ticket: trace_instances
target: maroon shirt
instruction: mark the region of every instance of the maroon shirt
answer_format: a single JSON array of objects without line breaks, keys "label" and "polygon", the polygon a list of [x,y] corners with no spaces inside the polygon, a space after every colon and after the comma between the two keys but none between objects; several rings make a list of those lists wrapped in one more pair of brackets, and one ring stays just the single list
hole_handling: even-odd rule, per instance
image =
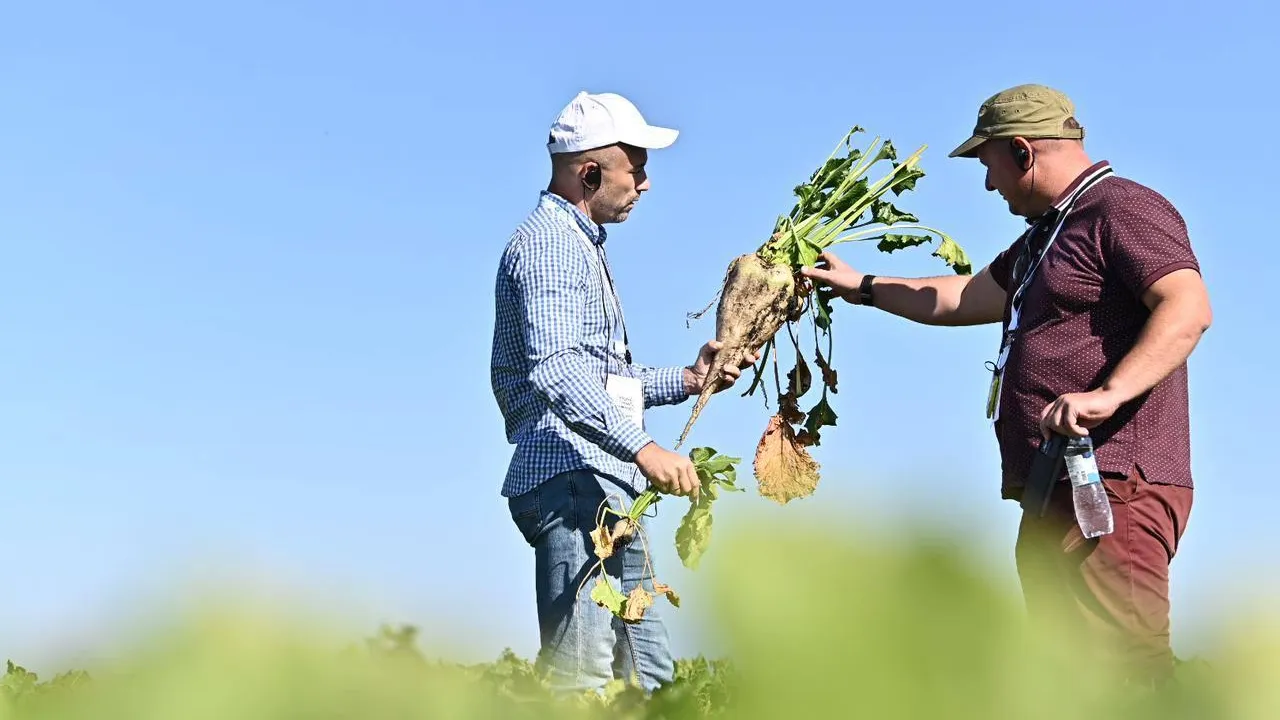
[{"label": "maroon shirt", "polygon": [[[1114,173],[1099,180],[1080,195],[1023,296],[1018,330],[1005,368],[996,433],[1002,457],[1003,496],[1017,497],[1040,441],[1039,418],[1044,408],[1061,394],[1098,389],[1137,340],[1150,313],[1141,298],[1146,289],[1163,275],[1182,268],[1199,269],[1183,219],[1171,203],[1157,192]],[[1100,471],[1130,473],[1137,466],[1149,482],[1191,487],[1187,367],[1183,364],[1149,392],[1120,407],[1112,418],[1090,431]],[[1005,324],[1009,321],[1013,289],[1009,277],[1030,230],[997,256],[990,265],[992,277],[1006,291]],[[1068,195],[1084,178],[1109,165],[1104,160],[1082,174],[1062,196]]]}]

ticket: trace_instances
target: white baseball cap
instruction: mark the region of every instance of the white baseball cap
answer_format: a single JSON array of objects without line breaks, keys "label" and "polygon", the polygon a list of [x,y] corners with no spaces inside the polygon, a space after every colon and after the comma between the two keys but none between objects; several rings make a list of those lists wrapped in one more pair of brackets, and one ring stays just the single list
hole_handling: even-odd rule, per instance
[{"label": "white baseball cap", "polygon": [[632,102],[617,94],[609,93],[592,94],[584,91],[578,93],[560,113],[551,128],[548,141],[549,153],[577,152],[622,143],[648,149],[658,149],[670,146],[678,136],[678,130],[649,125]]}]

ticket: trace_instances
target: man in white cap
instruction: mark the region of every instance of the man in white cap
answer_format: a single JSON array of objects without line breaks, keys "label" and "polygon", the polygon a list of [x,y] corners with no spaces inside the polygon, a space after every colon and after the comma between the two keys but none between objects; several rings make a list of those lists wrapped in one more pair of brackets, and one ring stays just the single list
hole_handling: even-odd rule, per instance
[{"label": "man in white cap", "polygon": [[[689,458],[659,446],[645,431],[643,412],[650,407],[676,404],[700,393],[718,344],[706,343],[691,366],[653,367],[633,362],[618,294],[605,256],[606,224],[623,222],[650,185],[645,168],[649,150],[666,148],[676,140],[677,130],[649,125],[631,102],[619,95],[578,93],[553,123],[548,140],[553,177],[530,214],[517,228],[501,256],[495,290],[496,317],[491,363],[492,390],[503,414],[508,441],[516,446],[502,488],[515,524],[535,553],[535,589],[541,637],[540,664],[554,688],[569,692],[599,688],[616,677],[637,683],[649,692],[673,678],[667,632],[655,604],[639,622],[623,622],[589,597],[595,580],[584,581],[597,560],[591,535],[606,502],[619,512],[649,485],[666,494],[691,495],[700,484]],[[636,537],[618,542],[602,569],[625,596],[640,582],[653,593],[642,543]],[[729,367],[726,388],[759,357],[754,353],[739,367]]]}]

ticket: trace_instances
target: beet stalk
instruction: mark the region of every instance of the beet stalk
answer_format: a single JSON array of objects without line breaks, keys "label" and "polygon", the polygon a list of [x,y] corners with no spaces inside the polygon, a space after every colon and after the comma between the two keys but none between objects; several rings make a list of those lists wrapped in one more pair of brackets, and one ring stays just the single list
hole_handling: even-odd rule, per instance
[{"label": "beet stalk", "polygon": [[[762,365],[780,328],[800,318],[811,288],[798,271],[805,266],[813,266],[825,250],[843,242],[878,240],[878,249],[886,253],[932,241],[931,235],[902,234],[899,229],[914,228],[938,235],[942,240],[933,253],[961,275],[972,271],[963,249],[944,233],[918,223],[918,218],[893,206],[882,196],[891,191],[895,196],[913,188],[924,172],[917,166],[924,147],[900,163],[893,143],[876,138],[864,152],[852,147],[850,139],[863,128],[854,126],[807,182],[793,189],[798,200],[789,214],[778,218],[771,237],[754,252],[736,257],[730,264],[719,294],[716,319],[716,339],[722,344],[676,447],[681,446],[723,380],[723,366],[738,363],[750,352],[762,350]],[[818,351],[824,382],[823,400],[811,411],[801,441],[816,445],[820,426],[834,424],[834,414],[826,401],[826,391],[835,389],[829,349],[826,358]],[[798,382],[803,360],[798,354],[791,388],[783,398],[781,412],[794,422],[805,419],[794,402],[807,391],[807,383]],[[830,292],[819,291],[812,306],[815,326],[830,334]],[[893,170],[873,184],[866,171],[884,159],[890,162]],[[756,382],[762,369],[757,365]]]}]

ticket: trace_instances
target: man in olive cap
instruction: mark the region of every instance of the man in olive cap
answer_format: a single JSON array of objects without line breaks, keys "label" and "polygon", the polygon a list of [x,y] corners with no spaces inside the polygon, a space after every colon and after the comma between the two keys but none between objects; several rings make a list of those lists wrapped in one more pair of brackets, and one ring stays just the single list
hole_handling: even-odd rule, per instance
[{"label": "man in olive cap", "polygon": [[870,306],[928,326],[1000,324],[1002,332],[994,351],[986,412],[993,425],[1002,459],[1002,497],[1020,501],[1040,443],[1053,435],[1090,438],[1113,514],[1114,530],[1086,540],[1075,518],[1071,487],[1062,473],[1043,514],[1035,506],[1022,514],[1015,554],[1028,611],[1040,623],[1062,623],[1125,665],[1130,682],[1159,683],[1171,673],[1169,569],[1192,507],[1187,359],[1211,321],[1210,303],[1184,221],[1172,204],[1156,191],[1116,174],[1108,162],[1089,159],[1073,103],[1058,90],[1028,83],[999,92],[982,103],[972,134],[950,156],[977,159],[986,170],[986,190],[999,192],[1012,213],[1026,218],[1029,228],[976,274],[907,279],[860,273],[828,251],[806,275],[836,290],[851,304]]}]

